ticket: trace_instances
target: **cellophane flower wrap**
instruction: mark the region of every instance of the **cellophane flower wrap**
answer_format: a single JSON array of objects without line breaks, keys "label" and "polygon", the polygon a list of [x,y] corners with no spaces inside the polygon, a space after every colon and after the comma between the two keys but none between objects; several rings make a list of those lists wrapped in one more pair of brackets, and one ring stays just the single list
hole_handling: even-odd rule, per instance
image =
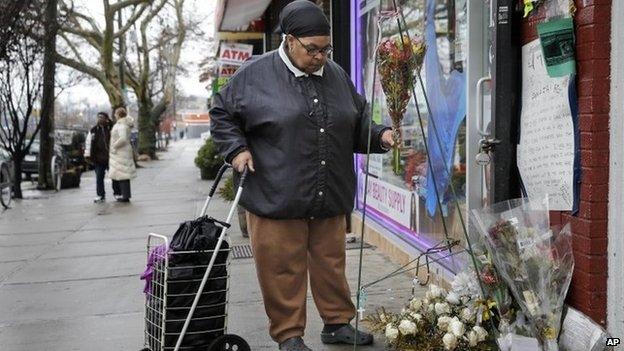
[{"label": "cellophane flower wrap", "polygon": [[501,202],[485,209],[472,211],[472,219],[479,232],[484,238],[497,270],[509,287],[516,301],[520,306],[532,329],[535,337],[539,340],[544,350],[550,351],[558,350],[557,340],[560,331],[562,310],[572,276],[574,264],[570,236],[569,225],[560,230],[551,230],[549,218],[548,199],[530,201],[525,198]]},{"label": "cellophane flower wrap", "polygon": [[410,93],[415,81],[414,74],[415,70],[421,67],[424,59],[425,51],[425,46],[424,41],[420,38],[413,38],[406,35],[384,39],[377,48],[378,70],[382,88],[386,97],[387,106],[392,122],[394,146],[393,151],[393,169],[395,174],[399,174],[401,169],[400,162],[401,129],[401,122],[405,113],[411,94]]},{"label": "cellophane flower wrap", "polygon": [[[489,303],[494,302],[497,313],[494,317],[498,323],[498,330],[501,332],[510,332],[516,315],[513,298],[505,280],[500,275],[492,259],[492,256],[488,250],[487,240],[484,236],[480,235],[473,221],[468,234],[470,237],[472,254],[473,254],[476,267],[476,274],[475,280],[480,281],[480,286],[483,290],[484,297],[480,297],[482,302]],[[475,267],[471,266],[473,270]]]}]

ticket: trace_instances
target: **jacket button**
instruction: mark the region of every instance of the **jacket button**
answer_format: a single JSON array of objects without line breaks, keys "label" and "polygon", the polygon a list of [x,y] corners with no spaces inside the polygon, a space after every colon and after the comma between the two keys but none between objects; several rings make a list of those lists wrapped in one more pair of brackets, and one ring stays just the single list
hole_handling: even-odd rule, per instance
[{"label": "jacket button", "polygon": [[317,104],[319,100],[316,98],[312,101],[316,104],[316,102]]},{"label": "jacket button", "polygon": [[324,128],[320,128],[320,132],[323,133],[325,132],[325,129]]},{"label": "jacket button", "polygon": [[323,196],[323,191],[319,191],[318,194],[319,196]]},{"label": "jacket button", "polygon": [[323,167],[326,163],[323,159],[321,162],[321,165],[323,165]]}]

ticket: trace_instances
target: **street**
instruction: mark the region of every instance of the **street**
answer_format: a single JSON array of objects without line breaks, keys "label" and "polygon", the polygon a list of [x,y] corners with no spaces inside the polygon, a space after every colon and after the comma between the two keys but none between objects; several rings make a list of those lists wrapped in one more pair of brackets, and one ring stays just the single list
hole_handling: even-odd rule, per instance
[{"label": "street", "polygon": [[[201,143],[197,139],[174,142],[167,152],[159,154],[160,160],[142,164],[132,185],[133,196],[131,204],[113,202],[109,179],[106,185],[109,200],[104,204],[94,204],[95,180],[93,172],[84,173],[81,188],[41,193],[25,182],[25,199],[14,202],[12,209],[0,213],[0,344],[3,351],[44,350],[48,351],[75,350],[85,351],[138,350],[143,347],[143,282],[138,279],[145,268],[147,234],[153,232],[171,236],[181,221],[192,219],[200,210],[211,183],[199,180],[199,172],[192,162]],[[252,350],[276,350],[277,346],[268,335],[267,324],[252,258],[232,259],[228,332],[240,335],[250,343]],[[400,309],[407,301],[411,292],[411,280],[407,275],[389,279],[368,289],[367,314],[382,304],[393,309]],[[397,267],[373,247],[365,250],[363,283],[370,282]],[[304,339],[313,350],[351,350],[353,346],[331,347],[321,344],[319,336],[322,324],[309,294],[308,328]],[[353,293],[357,285],[358,267],[358,249],[347,250],[347,274]],[[208,213],[216,218],[225,220],[230,204],[216,197]],[[241,236],[236,218],[230,233],[232,245],[246,245],[249,241]],[[375,345],[360,350],[384,350],[382,338],[377,336]]]}]

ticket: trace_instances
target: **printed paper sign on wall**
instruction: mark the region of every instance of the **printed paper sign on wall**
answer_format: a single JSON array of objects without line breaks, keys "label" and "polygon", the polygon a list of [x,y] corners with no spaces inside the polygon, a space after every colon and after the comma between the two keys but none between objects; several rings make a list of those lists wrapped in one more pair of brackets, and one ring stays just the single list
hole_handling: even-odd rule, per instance
[{"label": "printed paper sign on wall", "polygon": [[246,44],[230,43],[222,42],[220,48],[219,63],[237,66],[241,65],[252,56],[253,49],[253,45]]}]

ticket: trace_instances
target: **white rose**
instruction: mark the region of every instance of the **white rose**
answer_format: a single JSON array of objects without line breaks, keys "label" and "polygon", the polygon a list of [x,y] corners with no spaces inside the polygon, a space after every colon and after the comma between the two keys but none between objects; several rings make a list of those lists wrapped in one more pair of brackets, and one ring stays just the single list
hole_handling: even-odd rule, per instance
[{"label": "white rose", "polygon": [[410,315],[414,320],[419,321],[422,319],[422,315],[418,313],[413,312],[411,313],[410,314]]},{"label": "white rose", "polygon": [[399,334],[399,330],[392,325],[393,324],[389,324],[386,326],[385,335],[386,339],[391,342],[397,339],[397,338]]},{"label": "white rose", "polygon": [[475,326],[471,329],[473,329],[477,335],[477,338],[478,342],[481,342],[487,339],[488,333],[485,329],[480,326]]},{"label": "white rose", "polygon": [[469,332],[468,331],[467,338],[469,343],[469,347],[474,347],[479,343],[477,333],[473,330]]},{"label": "white rose", "polygon": [[455,335],[448,333],[444,335],[442,340],[444,345],[445,349],[450,351],[454,350],[457,346],[457,339]]},{"label": "white rose", "polygon": [[465,325],[456,317],[454,317],[449,324],[448,332],[449,332],[453,334],[457,337],[462,337],[465,332]]},{"label": "white rose", "polygon": [[427,294],[427,298],[432,299],[442,297],[446,294],[445,290],[441,288],[434,284],[431,284],[429,290]]},{"label": "white rose", "polygon": [[420,310],[423,304],[421,300],[416,298],[415,298],[411,300],[409,306],[411,310],[416,311]]},{"label": "white rose", "polygon": [[452,311],[451,310],[450,307],[448,303],[436,303],[435,306],[435,311],[437,315],[448,314]]},{"label": "white rose", "polygon": [[474,318],[474,314],[470,308],[463,308],[460,315],[463,321],[464,320],[466,322],[471,322]]},{"label": "white rose", "polygon": [[422,304],[424,305],[428,305],[430,302],[428,298],[426,298],[422,300]]},{"label": "white rose", "polygon": [[416,333],[416,324],[413,322],[409,320],[402,320],[400,323],[398,328],[400,332],[404,335],[412,335]]},{"label": "white rose", "polygon": [[452,319],[451,317],[446,316],[442,316],[438,318],[437,325],[440,330],[446,331]]},{"label": "white rose", "polygon": [[428,305],[427,310],[429,312],[434,312],[435,310],[435,305],[432,303]]},{"label": "white rose", "polygon": [[450,292],[446,297],[446,301],[454,305],[458,305],[461,303],[460,298],[458,294],[454,292]]}]

